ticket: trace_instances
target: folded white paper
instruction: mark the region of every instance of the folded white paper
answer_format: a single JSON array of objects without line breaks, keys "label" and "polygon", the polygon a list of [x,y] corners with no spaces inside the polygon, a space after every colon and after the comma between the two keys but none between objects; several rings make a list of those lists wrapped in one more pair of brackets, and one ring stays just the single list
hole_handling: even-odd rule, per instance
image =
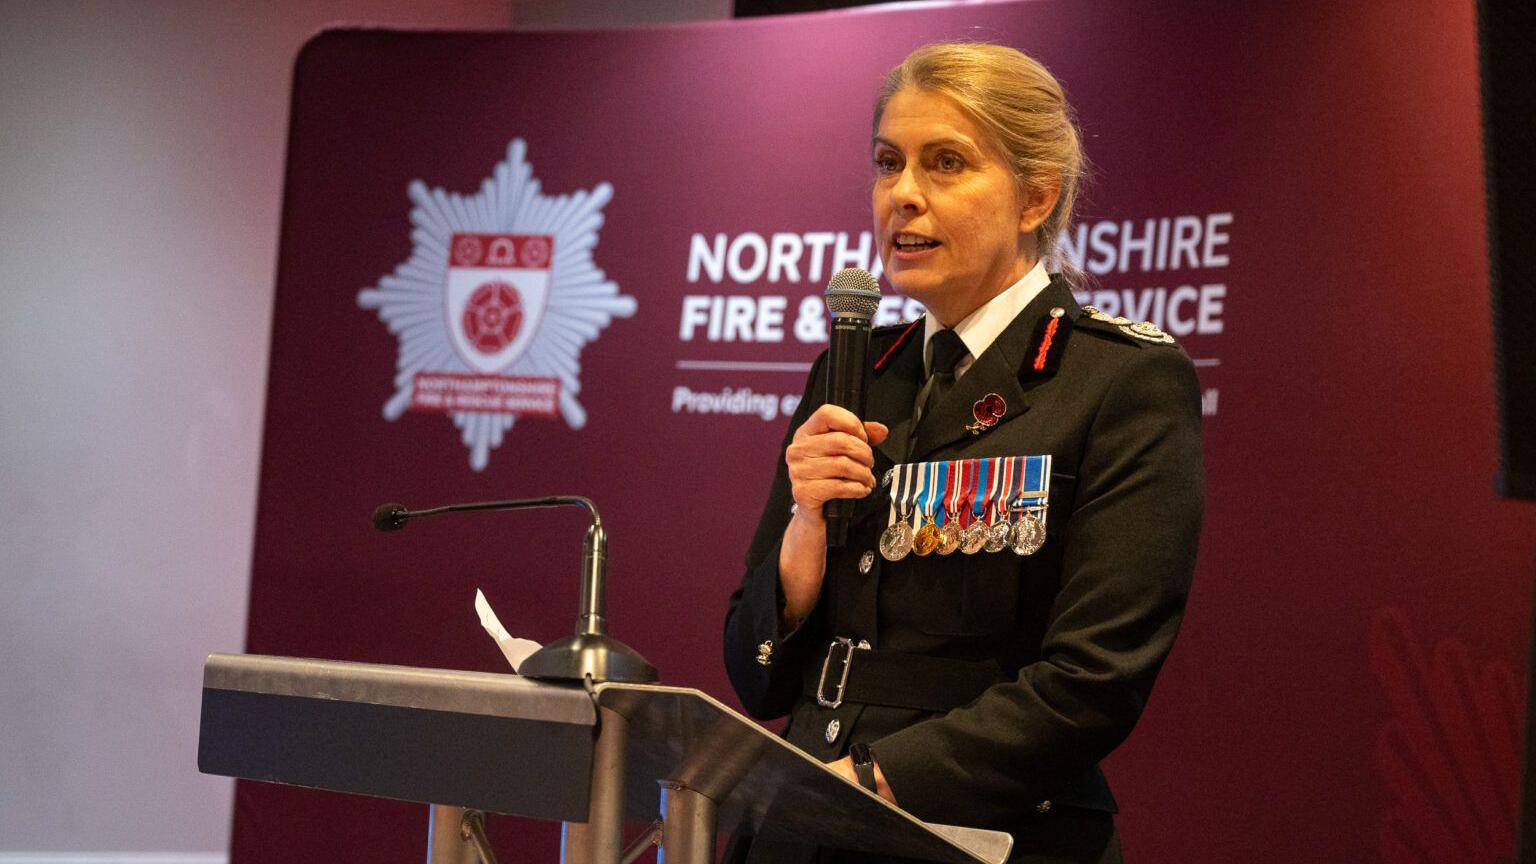
[{"label": "folded white paper", "polygon": [[539,643],[526,639],[511,636],[503,626],[481,590],[477,589],[475,601],[475,607],[482,627],[492,637],[515,672],[519,669],[522,662],[541,647]]}]

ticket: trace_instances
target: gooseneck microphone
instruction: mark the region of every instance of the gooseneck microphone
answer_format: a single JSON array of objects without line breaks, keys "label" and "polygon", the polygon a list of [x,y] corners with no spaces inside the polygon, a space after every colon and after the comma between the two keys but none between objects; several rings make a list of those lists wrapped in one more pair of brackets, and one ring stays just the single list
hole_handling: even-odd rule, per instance
[{"label": "gooseneck microphone", "polygon": [[[862,420],[865,409],[865,378],[869,370],[868,353],[871,320],[878,308],[881,297],[877,279],[861,268],[848,268],[840,271],[831,278],[825,291],[825,300],[830,320],[830,343],[828,356],[826,403],[845,408]],[[855,501],[851,499],[833,499],[824,506],[828,546],[842,546],[846,541]]]},{"label": "gooseneck microphone", "polygon": [[658,671],[639,654],[606,633],[605,599],[607,539],[599,512],[591,500],[581,496],[547,496],[547,497],[455,504],[413,511],[398,503],[385,504],[375,509],[371,520],[378,530],[388,532],[401,530],[410,519],[447,513],[577,506],[587,510],[590,521],[584,546],[580,609],[575,636],[559,640],[543,647],[522,662],[519,673],[530,678],[573,681],[651,683],[658,681]]},{"label": "gooseneck microphone", "polygon": [[445,513],[540,508],[562,506],[582,506],[591,513],[592,525],[601,531],[601,520],[592,501],[581,496],[551,496],[541,498],[519,499],[447,505],[414,512],[397,503],[384,504],[375,509],[372,519],[375,528],[381,531],[390,532],[403,529],[408,521],[415,518],[439,515]]}]

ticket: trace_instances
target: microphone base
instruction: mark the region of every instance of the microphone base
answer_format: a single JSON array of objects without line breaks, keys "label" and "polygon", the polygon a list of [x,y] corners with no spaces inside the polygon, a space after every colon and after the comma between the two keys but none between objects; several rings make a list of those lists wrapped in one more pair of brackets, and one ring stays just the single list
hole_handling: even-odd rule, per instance
[{"label": "microphone base", "polygon": [[589,676],[594,682],[655,683],[659,681],[658,671],[639,654],[618,640],[603,634],[577,634],[546,645],[525,659],[519,667],[519,674],[534,679],[582,682]]}]

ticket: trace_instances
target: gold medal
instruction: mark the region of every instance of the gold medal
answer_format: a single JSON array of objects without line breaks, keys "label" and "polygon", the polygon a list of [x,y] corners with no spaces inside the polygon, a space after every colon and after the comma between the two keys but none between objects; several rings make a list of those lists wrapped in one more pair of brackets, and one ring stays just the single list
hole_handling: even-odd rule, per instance
[{"label": "gold medal", "polygon": [[950,555],[960,548],[963,538],[963,532],[955,521],[949,521],[939,528],[939,543],[936,551],[941,555]]},{"label": "gold medal", "polygon": [[919,521],[923,523],[915,532],[912,551],[919,556],[925,556],[933,552],[939,545],[939,526],[934,523],[934,515],[941,503],[944,491],[941,487],[939,476],[940,462],[920,463],[919,470],[925,470],[926,484],[917,500],[919,515]]},{"label": "gold medal", "polygon": [[916,531],[912,544],[912,552],[920,556],[925,556],[933,552],[939,546],[939,527],[929,522]]}]

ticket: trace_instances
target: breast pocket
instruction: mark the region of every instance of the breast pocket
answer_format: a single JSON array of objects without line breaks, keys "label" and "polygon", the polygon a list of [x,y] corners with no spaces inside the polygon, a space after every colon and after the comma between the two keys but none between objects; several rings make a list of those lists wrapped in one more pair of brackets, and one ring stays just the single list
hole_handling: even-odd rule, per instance
[{"label": "breast pocket", "polygon": [[942,557],[935,554],[922,558],[911,557],[888,568],[882,580],[883,619],[897,626],[908,626],[920,632],[936,635],[982,635],[1008,631],[1014,626],[1018,595],[1018,559],[1009,551],[997,553],[980,553],[970,556],[958,552]]},{"label": "breast pocket", "polygon": [[1062,543],[1073,505],[1077,477],[1053,472],[1046,520],[1047,540],[1041,550],[1024,557],[1008,549],[994,553],[911,556],[887,568],[881,582],[887,621],[898,621],[927,634],[950,636],[982,636],[1013,632],[1037,618],[1040,610],[1021,608],[1049,603],[1059,587]]}]

